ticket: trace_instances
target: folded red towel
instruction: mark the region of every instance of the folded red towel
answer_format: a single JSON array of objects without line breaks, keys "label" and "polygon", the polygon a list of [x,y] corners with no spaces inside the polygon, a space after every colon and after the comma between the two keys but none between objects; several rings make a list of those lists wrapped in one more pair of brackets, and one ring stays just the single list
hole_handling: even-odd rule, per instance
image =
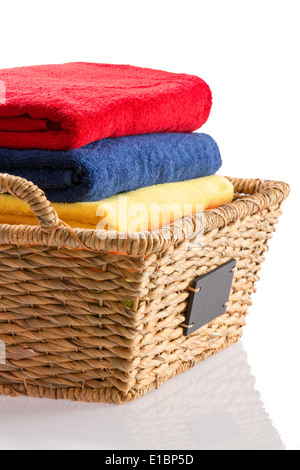
[{"label": "folded red towel", "polygon": [[106,138],[157,132],[191,132],[202,126],[208,118],[212,102],[210,89],[203,80],[195,76],[183,74],[177,74],[125,65],[116,65],[85,63],[70,63],[61,65],[47,65],[0,70],[0,80],[4,83],[6,91],[5,100],[0,101],[0,147],[16,148],[20,149],[31,148],[58,150],[77,148],[97,140]]}]

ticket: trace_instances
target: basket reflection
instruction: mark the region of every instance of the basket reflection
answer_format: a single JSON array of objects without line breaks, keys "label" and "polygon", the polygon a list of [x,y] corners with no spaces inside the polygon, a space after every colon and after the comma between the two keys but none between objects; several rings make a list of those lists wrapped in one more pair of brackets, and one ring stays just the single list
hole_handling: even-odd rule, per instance
[{"label": "basket reflection", "polygon": [[52,440],[61,440],[61,445],[67,448],[70,443],[78,442],[78,447],[91,447],[107,449],[229,449],[272,449],[283,450],[284,446],[278,433],[274,427],[255,388],[255,379],[251,374],[246,355],[241,344],[237,343],[170,381],[139,400],[121,406],[74,403],[67,401],[37,400],[39,399],[0,397],[0,434],[8,443],[11,438],[32,444]]}]

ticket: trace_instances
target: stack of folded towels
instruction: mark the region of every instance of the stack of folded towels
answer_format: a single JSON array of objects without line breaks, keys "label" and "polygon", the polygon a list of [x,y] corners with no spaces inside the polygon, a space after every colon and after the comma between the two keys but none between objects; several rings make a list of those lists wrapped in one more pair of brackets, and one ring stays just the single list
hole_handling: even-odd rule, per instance
[{"label": "stack of folded towels", "polygon": [[[199,77],[128,66],[84,63],[69,64],[28,67],[0,70],[0,82],[5,89],[5,98],[0,103],[0,172],[16,175],[32,181],[43,190],[63,221],[72,227],[113,229],[123,232],[153,230],[182,217],[181,207],[185,206],[184,215],[191,215],[202,205],[208,210],[232,201],[233,185],[224,177],[215,175],[222,163],[218,146],[210,136],[202,133],[192,133],[205,123],[209,115],[212,102],[210,88]],[[37,225],[37,220],[26,203],[10,195],[0,194],[0,223]],[[141,211],[138,215],[136,209],[140,204],[147,208],[147,215]]]}]

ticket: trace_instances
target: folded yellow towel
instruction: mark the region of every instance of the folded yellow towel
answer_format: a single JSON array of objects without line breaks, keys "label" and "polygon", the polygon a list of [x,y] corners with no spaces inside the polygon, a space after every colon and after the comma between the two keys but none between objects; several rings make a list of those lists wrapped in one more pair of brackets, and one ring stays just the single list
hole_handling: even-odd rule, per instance
[{"label": "folded yellow towel", "polygon": [[[53,205],[62,221],[74,228],[102,229],[115,230],[122,232],[131,232],[157,229],[183,217],[205,209],[211,209],[233,201],[233,186],[225,177],[214,175],[181,182],[161,184],[143,188],[130,192],[121,194],[96,202],[74,203],[69,204],[63,203],[54,203]],[[26,203],[10,195],[0,194],[0,223],[16,225],[24,224],[29,225],[38,225],[37,220]]]}]

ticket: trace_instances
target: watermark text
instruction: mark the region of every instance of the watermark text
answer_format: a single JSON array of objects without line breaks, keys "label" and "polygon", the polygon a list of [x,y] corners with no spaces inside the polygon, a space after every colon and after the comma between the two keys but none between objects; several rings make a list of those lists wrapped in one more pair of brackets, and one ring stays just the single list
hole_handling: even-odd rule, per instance
[{"label": "watermark text", "polygon": [[6,86],[4,82],[0,80],[0,104],[5,104],[6,102]]},{"label": "watermark text", "polygon": [[4,342],[0,341],[0,364],[5,365],[6,363],[6,347]]},{"label": "watermark text", "polygon": [[[99,204],[96,215],[99,219],[97,230],[104,230],[109,232],[108,237],[111,239],[119,238],[118,239],[136,238],[139,232],[152,232],[161,229],[170,229],[164,231],[164,238],[168,239],[182,236],[182,231],[171,229],[177,221],[184,231],[188,229],[188,234],[189,238],[200,237],[203,235],[203,223],[204,204],[181,204],[177,203],[167,204],[148,204],[139,203],[131,204],[128,200],[129,198],[125,195],[120,195],[117,204],[111,203]],[[186,221],[187,223],[180,225],[179,221]],[[197,217],[190,217],[197,212]]]}]

